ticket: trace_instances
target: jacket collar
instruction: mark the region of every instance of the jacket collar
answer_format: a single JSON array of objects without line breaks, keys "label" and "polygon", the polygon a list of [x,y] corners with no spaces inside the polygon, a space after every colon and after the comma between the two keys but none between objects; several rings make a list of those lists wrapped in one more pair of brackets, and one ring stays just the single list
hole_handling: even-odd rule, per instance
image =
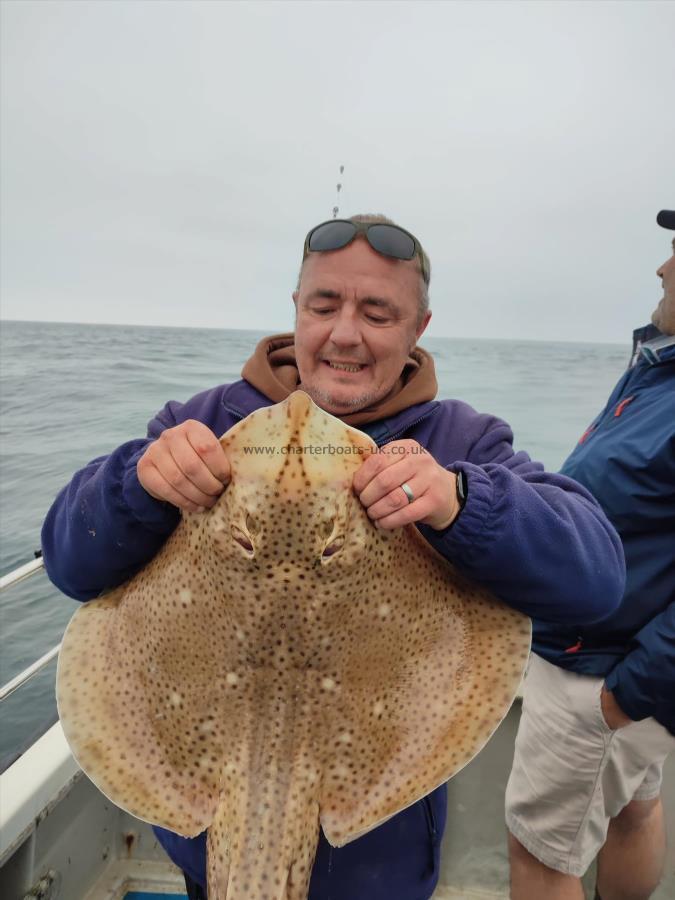
[{"label": "jacket collar", "polygon": [[644,360],[650,365],[668,362],[675,362],[675,335],[663,335],[654,325],[650,324],[637,329],[633,333],[633,351],[630,364],[633,368],[638,362]]}]

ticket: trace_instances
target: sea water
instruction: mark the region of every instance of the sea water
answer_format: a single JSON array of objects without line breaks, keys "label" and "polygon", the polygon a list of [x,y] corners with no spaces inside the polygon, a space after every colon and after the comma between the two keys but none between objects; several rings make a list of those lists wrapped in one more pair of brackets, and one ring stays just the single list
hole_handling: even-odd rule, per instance
[{"label": "sea water", "polygon": [[[147,421],[170,399],[182,401],[201,390],[237,379],[262,332],[41,323],[4,322],[0,328],[0,570],[3,574],[31,559],[40,546],[40,525],[55,496],[78,468],[127,440],[144,435]],[[610,390],[627,364],[630,347],[625,345],[524,342],[474,339],[428,338],[420,343],[434,355],[441,398],[460,398],[478,410],[502,417],[513,427],[516,446],[556,471],[592,418],[603,407]],[[77,604],[52,587],[43,573],[4,592],[0,598],[0,683],[4,683],[57,643]],[[13,757],[54,717],[54,663],[0,706],[0,765]]]}]

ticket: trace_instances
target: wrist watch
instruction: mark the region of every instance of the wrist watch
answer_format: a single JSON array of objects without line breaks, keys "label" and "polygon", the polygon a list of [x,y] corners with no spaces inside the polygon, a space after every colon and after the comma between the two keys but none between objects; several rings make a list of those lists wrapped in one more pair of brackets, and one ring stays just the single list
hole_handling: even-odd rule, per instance
[{"label": "wrist watch", "polygon": [[468,494],[468,480],[466,474],[461,468],[455,471],[456,477],[456,494],[460,512],[464,508]]}]

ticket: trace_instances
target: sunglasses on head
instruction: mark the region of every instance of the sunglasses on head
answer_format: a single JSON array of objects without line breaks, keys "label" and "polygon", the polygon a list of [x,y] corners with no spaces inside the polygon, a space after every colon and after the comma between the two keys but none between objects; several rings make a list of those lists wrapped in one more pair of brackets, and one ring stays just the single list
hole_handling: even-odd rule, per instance
[{"label": "sunglasses on head", "polygon": [[310,231],[305,239],[303,259],[311,252],[322,252],[341,249],[353,241],[357,235],[363,234],[370,245],[375,251],[385,256],[401,260],[411,260],[417,256],[419,260],[423,279],[428,285],[429,275],[425,263],[425,258],[420,244],[413,235],[397,225],[382,223],[355,223],[349,220],[333,219],[319,224]]}]

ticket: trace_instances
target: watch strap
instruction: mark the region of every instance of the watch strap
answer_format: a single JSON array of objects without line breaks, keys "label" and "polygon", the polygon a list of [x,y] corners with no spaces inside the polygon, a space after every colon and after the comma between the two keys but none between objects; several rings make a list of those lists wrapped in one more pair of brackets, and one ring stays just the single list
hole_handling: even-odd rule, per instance
[{"label": "watch strap", "polygon": [[456,477],[456,494],[460,509],[460,512],[464,507],[468,494],[468,479],[463,469],[459,469],[455,471]]}]

